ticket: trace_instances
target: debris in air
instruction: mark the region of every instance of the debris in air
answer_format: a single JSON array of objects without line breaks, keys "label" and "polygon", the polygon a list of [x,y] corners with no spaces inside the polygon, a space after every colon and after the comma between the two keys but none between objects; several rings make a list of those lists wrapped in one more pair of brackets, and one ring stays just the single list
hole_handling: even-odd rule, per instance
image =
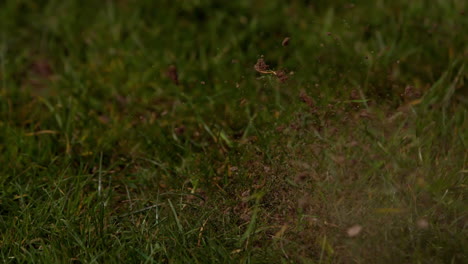
[{"label": "debris in air", "polygon": [[347,235],[350,237],[354,237],[360,234],[362,230],[362,226],[358,225],[355,225],[347,229]]},{"label": "debris in air", "polygon": [[264,60],[263,58],[259,58],[254,66],[254,69],[258,72],[264,74],[271,74],[276,76],[280,82],[284,82],[288,80],[289,77],[284,70],[276,70],[278,71],[271,70]]}]

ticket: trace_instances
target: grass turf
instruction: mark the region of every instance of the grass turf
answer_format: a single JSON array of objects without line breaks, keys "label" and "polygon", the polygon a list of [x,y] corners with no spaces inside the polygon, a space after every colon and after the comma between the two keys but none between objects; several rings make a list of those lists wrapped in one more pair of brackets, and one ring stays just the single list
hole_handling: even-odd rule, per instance
[{"label": "grass turf", "polygon": [[[466,190],[468,128],[467,49],[466,1],[357,1],[352,3],[321,1],[132,1],[39,1],[7,0],[0,2],[0,257],[4,262],[81,263],[111,262],[142,263],[461,263],[467,260]],[[259,58],[269,65],[268,71],[253,68]]]}]

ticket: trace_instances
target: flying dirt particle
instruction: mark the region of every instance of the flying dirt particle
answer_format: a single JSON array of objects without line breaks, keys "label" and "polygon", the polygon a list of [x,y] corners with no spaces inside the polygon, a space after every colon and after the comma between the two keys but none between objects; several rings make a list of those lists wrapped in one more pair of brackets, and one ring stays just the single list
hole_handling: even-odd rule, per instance
[{"label": "flying dirt particle", "polygon": [[194,131],[192,135],[192,139],[196,139],[200,138],[201,134],[199,131]]},{"label": "flying dirt particle", "polygon": [[31,66],[31,71],[36,75],[43,78],[49,78],[53,73],[52,68],[48,61],[46,60],[38,60],[34,62],[33,62]]},{"label": "flying dirt particle", "polygon": [[427,229],[429,226],[429,222],[425,219],[422,218],[422,219],[417,220],[417,224],[416,222],[418,228],[423,229]]},{"label": "flying dirt particle", "polygon": [[280,82],[286,82],[289,78],[289,77],[285,70],[281,70],[281,69],[276,71],[272,70],[270,70],[269,65],[266,64],[263,58],[259,58],[254,66],[254,69],[258,72],[264,74],[271,74],[277,77]]},{"label": "flying dirt particle", "polygon": [[125,107],[123,106],[129,105],[127,104],[131,101],[128,98],[118,94],[114,96],[115,101],[119,104],[120,107]]},{"label": "flying dirt particle", "polygon": [[166,75],[174,84],[179,85],[178,73],[177,69],[175,65],[170,65],[167,71],[166,70]]},{"label": "flying dirt particle", "polygon": [[23,83],[24,87],[32,88],[29,91],[34,95],[42,95],[48,91],[48,87],[47,83],[53,79],[54,73],[51,65],[48,59],[35,59],[29,66],[28,71]]},{"label": "flying dirt particle", "polygon": [[269,65],[266,64],[263,58],[260,58],[256,61],[258,62],[254,65],[254,69],[258,72],[263,73],[261,72],[265,72],[269,70]]},{"label": "flying dirt particle", "polygon": [[285,125],[281,125],[277,127],[276,126],[276,131],[280,133],[284,131],[286,127]]},{"label": "flying dirt particle", "polygon": [[242,98],[239,103],[240,106],[242,106],[246,105],[248,101],[247,100],[246,98]]},{"label": "flying dirt particle", "polygon": [[370,118],[372,118],[372,114],[367,110],[365,109],[359,112],[359,117],[364,118],[372,119]]},{"label": "flying dirt particle", "polygon": [[332,157],[332,159],[336,164],[340,165],[344,165],[346,161],[346,160],[345,156],[341,155],[336,155]]},{"label": "flying dirt particle", "polygon": [[354,89],[352,91],[351,89],[350,98],[352,100],[356,100],[360,99],[360,96],[358,90]]},{"label": "flying dirt particle", "polygon": [[304,196],[298,200],[298,208],[303,211],[307,211],[312,206],[311,199],[308,195]]},{"label": "flying dirt particle", "polygon": [[246,213],[242,213],[240,217],[241,220],[245,222],[249,222],[251,219],[251,217],[250,212],[244,212]]},{"label": "flying dirt particle", "polygon": [[185,130],[185,126],[183,125],[176,127],[174,130],[175,133],[180,136],[180,135],[184,134]]},{"label": "flying dirt particle", "polygon": [[354,237],[360,234],[362,230],[363,229],[361,225],[355,225],[347,229],[347,235],[350,237]]},{"label": "flying dirt particle", "polygon": [[290,43],[290,39],[292,38],[288,37],[285,37],[287,38],[284,38],[281,44],[283,44],[281,45],[285,47],[288,46]]},{"label": "flying dirt particle", "polygon": [[314,100],[308,95],[307,94],[303,89],[300,93],[299,98],[300,96],[301,101],[307,104],[310,108],[314,108],[315,104]]},{"label": "flying dirt particle", "polygon": [[100,121],[103,124],[108,124],[111,120],[108,116],[103,114],[103,115],[98,116],[99,123]]},{"label": "flying dirt particle", "polygon": [[351,141],[344,146],[351,148],[355,147],[359,145],[359,142],[354,140]]},{"label": "flying dirt particle", "polygon": [[274,115],[275,119],[278,119],[280,117],[281,113],[278,111],[274,111],[273,117]]},{"label": "flying dirt particle", "polygon": [[295,180],[294,180],[296,184],[300,184],[305,182],[309,177],[309,173],[307,172],[302,172],[300,173],[296,176]]},{"label": "flying dirt particle", "polygon": [[408,85],[405,88],[404,92],[401,96],[406,100],[413,100],[417,99],[421,97],[421,92],[417,90],[414,86]]},{"label": "flying dirt particle", "polygon": [[277,72],[276,70],[276,75],[279,81],[282,82],[286,82],[289,78],[288,74],[283,70],[278,70]]}]

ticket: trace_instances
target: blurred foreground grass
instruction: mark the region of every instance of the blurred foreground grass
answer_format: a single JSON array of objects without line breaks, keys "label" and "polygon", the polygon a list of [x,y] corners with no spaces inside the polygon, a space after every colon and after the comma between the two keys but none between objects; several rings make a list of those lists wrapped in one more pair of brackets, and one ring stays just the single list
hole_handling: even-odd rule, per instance
[{"label": "blurred foreground grass", "polygon": [[[225,1],[38,1],[8,0],[0,2],[0,257],[4,262],[81,263],[125,262],[132,263],[462,263],[467,260],[468,245],[466,219],[468,115],[467,63],[468,38],[463,29],[468,27],[465,1],[357,1],[353,4],[340,1]],[[262,58],[272,70],[289,78],[281,80],[273,74],[256,72],[253,65]]]}]

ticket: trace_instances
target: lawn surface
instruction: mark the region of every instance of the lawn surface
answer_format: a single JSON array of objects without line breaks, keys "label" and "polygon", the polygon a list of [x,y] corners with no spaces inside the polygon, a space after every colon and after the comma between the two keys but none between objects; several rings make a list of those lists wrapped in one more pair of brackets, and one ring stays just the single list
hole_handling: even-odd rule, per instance
[{"label": "lawn surface", "polygon": [[0,261],[8,263],[464,263],[468,262],[467,201],[468,148],[467,1],[460,0],[408,1],[283,1],[249,0],[227,1],[190,0],[154,1],[118,0],[111,1],[77,0],[50,1],[6,0],[0,1]]}]

